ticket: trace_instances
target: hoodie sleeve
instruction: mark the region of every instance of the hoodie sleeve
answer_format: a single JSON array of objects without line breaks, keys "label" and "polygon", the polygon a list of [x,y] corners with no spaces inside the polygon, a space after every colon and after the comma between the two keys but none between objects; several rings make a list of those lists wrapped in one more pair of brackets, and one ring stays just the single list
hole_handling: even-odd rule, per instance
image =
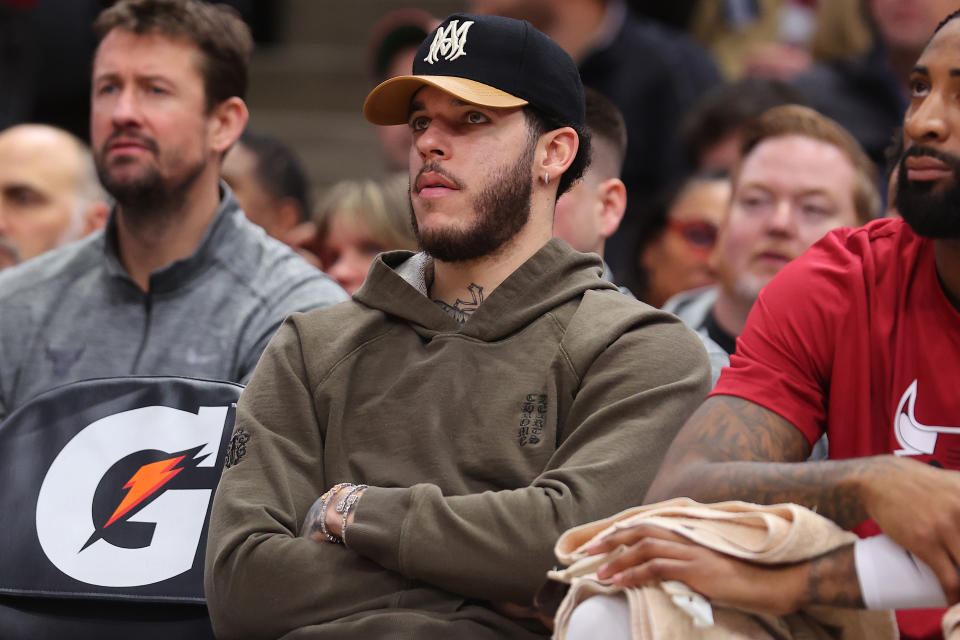
[{"label": "hoodie sleeve", "polygon": [[350,548],[386,568],[469,597],[529,604],[553,562],[553,544],[567,528],[607,516],[640,503],[673,436],[709,390],[710,368],[703,347],[691,331],[671,315],[652,310],[621,317],[607,327],[581,308],[565,333],[566,362],[581,382],[567,414],[561,441],[542,473],[524,488],[445,497],[436,485],[420,484],[407,488],[369,488],[357,504],[354,523],[347,529]]},{"label": "hoodie sleeve", "polygon": [[331,619],[343,613],[343,602],[330,595],[345,591],[337,576],[370,568],[355,566],[358,558],[340,545],[324,544],[298,536],[300,525],[313,501],[323,493],[323,443],[309,389],[297,328],[290,320],[277,331],[239,402],[235,434],[242,429],[246,433],[245,455],[225,470],[218,486],[211,514],[205,569],[205,591],[213,627],[218,638],[276,638],[293,629]]}]

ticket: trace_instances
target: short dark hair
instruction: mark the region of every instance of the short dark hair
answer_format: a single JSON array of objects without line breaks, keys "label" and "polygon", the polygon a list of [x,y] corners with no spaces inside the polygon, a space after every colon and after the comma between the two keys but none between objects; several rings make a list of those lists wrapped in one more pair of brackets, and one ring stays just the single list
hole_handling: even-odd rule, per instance
[{"label": "short dark hair", "polygon": [[231,97],[245,98],[248,84],[248,61],[253,48],[253,42],[250,30],[233,8],[220,4],[209,4],[196,0],[121,0],[100,13],[93,26],[99,43],[115,28],[139,35],[157,33],[174,38],[188,39],[202,52],[200,72],[204,80],[207,110],[211,109]]},{"label": "short dark hair", "polygon": [[583,175],[590,163],[591,149],[591,137],[586,127],[582,125],[560,123],[559,121],[533,106],[527,105],[523,109],[531,139],[535,140],[549,131],[569,126],[575,131],[579,138],[579,145],[577,153],[572,163],[559,179],[557,198],[570,189],[573,183],[580,179]]},{"label": "short dark hair", "polygon": [[615,104],[600,92],[590,87],[585,87],[585,120],[586,126],[592,137],[591,145],[595,148],[598,140],[606,141],[614,151],[617,174],[621,170],[626,154],[628,139],[625,121],[621,111]]},{"label": "short dark hair", "polygon": [[291,198],[301,206],[301,223],[307,219],[311,210],[309,183],[304,170],[296,154],[280,140],[271,136],[247,129],[240,137],[239,143],[251,151],[256,158],[255,174],[261,184],[275,200]]},{"label": "short dark hair", "polygon": [[748,78],[738,82],[720,85],[706,93],[688,113],[682,122],[680,132],[687,158],[693,166],[699,166],[699,158],[709,148],[744,126],[747,122],[773,107],[785,104],[806,104],[805,96],[796,88],[782,81],[763,78]]}]

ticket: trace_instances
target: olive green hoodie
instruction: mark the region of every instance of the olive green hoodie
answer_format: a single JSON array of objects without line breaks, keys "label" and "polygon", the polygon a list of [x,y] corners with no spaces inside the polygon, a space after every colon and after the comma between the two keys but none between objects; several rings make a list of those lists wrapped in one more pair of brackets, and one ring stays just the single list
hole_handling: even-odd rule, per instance
[{"label": "olive green hoodie", "polygon": [[[245,456],[224,472],[213,506],[206,563],[206,593],[215,630],[220,637],[276,637],[347,638],[530,638],[547,632],[529,621],[521,623],[497,613],[489,602],[529,603],[552,563],[553,542],[567,528],[609,515],[640,502],[672,437],[710,388],[709,366],[700,340],[675,317],[624,296],[601,277],[601,262],[553,239],[512,274],[460,325],[425,295],[431,265],[420,253],[394,252],[380,256],[353,301],[289,318],[265,351],[240,401],[236,426],[248,435]],[[307,510],[326,489],[340,480],[371,485],[357,505],[345,546],[296,537]]]}]

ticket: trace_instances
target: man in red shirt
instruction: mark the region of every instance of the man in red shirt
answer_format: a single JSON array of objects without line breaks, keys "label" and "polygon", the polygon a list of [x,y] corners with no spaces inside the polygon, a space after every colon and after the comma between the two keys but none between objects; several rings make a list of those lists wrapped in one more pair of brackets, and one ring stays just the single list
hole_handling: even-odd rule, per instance
[{"label": "man in red shirt", "polygon": [[[932,569],[943,595],[910,606],[960,601],[960,381],[960,99],[960,12],[953,13],[939,26],[910,75],[911,99],[904,121],[905,147],[900,164],[896,202],[904,220],[879,220],[860,228],[834,231],[786,268],[762,292],[751,313],[736,352],[710,397],[686,423],[671,447],[646,500],[652,502],[684,495],[705,503],[733,499],[769,504],[792,501],[809,507],[864,536],[882,532]],[[625,585],[672,579],[684,581],[714,600],[747,608],[783,613],[813,603],[853,606],[871,605],[859,551],[850,546],[806,565],[765,570],[714,556],[675,537],[639,529],[612,536],[602,550],[624,543],[634,546],[599,573]],[[915,609],[897,614],[903,638],[938,637],[942,610]],[[805,464],[813,442],[824,432],[829,436],[831,461]],[[888,590],[918,592],[889,579]],[[875,563],[881,572],[891,564],[886,560]],[[886,599],[882,608],[904,606]]]}]

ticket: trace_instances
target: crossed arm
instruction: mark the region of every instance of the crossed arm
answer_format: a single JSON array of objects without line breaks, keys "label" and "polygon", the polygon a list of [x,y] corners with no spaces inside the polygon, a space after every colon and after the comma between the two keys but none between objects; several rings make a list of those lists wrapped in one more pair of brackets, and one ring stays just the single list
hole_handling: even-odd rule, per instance
[{"label": "crossed arm", "polygon": [[[741,500],[764,504],[791,502],[807,506],[848,529],[870,517],[891,538],[933,569],[950,604],[960,600],[960,534],[960,473],[938,469],[907,458],[888,455],[838,461],[804,462],[811,447],[800,431],[780,416],[754,403],[731,396],[715,396],[708,399],[684,425],[668,451],[663,464],[646,497],[648,503],[685,495],[702,502]],[[802,584],[796,604],[813,603],[855,606],[860,598],[853,566],[842,550],[811,562],[790,574],[791,584]],[[667,579],[682,567],[678,564],[661,562],[622,578],[650,580],[652,570],[658,572],[657,579]],[[754,597],[763,598],[771,582],[757,580],[743,584]],[[648,549],[635,556],[638,568],[653,557]],[[619,541],[636,545],[649,538],[641,532],[631,541]],[[612,568],[613,574],[622,571],[629,563],[627,559]]]}]

